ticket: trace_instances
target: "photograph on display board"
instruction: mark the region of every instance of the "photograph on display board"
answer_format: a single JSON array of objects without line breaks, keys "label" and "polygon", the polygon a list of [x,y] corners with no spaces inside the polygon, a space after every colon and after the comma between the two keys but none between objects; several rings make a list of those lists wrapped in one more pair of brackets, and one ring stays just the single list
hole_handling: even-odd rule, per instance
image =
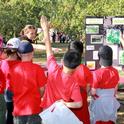
[{"label": "photograph on display board", "polygon": [[98,51],[93,51],[93,60],[99,60],[98,55]]},{"label": "photograph on display board", "polygon": [[99,26],[97,25],[86,25],[86,34],[99,34]]},{"label": "photograph on display board", "polygon": [[95,45],[86,45],[86,50],[94,50],[95,49]]},{"label": "photograph on display board", "polygon": [[91,70],[95,70],[96,65],[95,61],[87,61],[86,63],[87,67]]},{"label": "photograph on display board", "polygon": [[119,53],[119,65],[124,65],[124,50],[120,50]]},{"label": "photograph on display board", "polygon": [[103,35],[91,35],[91,44],[102,44],[103,42]]},{"label": "photograph on display board", "polygon": [[107,29],[106,32],[106,42],[112,44],[120,44],[120,32],[121,34],[120,30],[116,29]]}]

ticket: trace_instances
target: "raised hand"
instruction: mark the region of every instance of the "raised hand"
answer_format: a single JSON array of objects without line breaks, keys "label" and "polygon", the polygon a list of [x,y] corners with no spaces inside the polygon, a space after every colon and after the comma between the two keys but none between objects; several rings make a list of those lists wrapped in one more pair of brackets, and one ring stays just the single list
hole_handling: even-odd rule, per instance
[{"label": "raised hand", "polygon": [[40,22],[41,28],[42,26],[43,31],[48,31],[49,29],[49,24],[46,17],[45,16],[41,16]]}]

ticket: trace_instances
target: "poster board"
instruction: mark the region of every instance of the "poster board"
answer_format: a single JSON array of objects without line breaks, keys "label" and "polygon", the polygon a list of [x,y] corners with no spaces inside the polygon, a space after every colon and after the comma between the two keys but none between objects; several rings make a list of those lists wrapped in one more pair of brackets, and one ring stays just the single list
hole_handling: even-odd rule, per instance
[{"label": "poster board", "polygon": [[123,33],[123,39],[124,37],[124,17],[108,16],[101,17],[97,17],[87,16],[85,22],[86,28],[85,32],[86,34],[86,45],[85,60],[85,64],[91,69],[89,70],[94,70],[99,68],[100,67],[98,57],[98,52],[99,48],[103,45],[107,45],[111,47],[113,50],[113,66],[120,66],[120,67],[124,66],[124,38],[122,41],[121,38]]}]

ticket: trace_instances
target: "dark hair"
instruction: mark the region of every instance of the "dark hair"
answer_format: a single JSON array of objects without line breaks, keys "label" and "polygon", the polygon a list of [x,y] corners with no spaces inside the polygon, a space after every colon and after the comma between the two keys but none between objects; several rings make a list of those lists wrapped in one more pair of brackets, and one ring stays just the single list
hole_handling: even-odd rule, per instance
[{"label": "dark hair", "polygon": [[80,41],[71,41],[68,46],[69,51],[71,49],[75,50],[81,54],[82,56],[83,52],[83,43]]},{"label": "dark hair", "polygon": [[8,48],[4,48],[3,51],[6,55],[7,53],[7,56],[11,56],[15,54],[17,55],[17,60],[21,60],[17,53],[17,49],[15,48],[10,48],[12,49]]},{"label": "dark hair", "polygon": [[25,40],[30,41],[28,42],[33,43],[33,41],[26,36],[24,35],[23,35],[19,38],[21,41]]},{"label": "dark hair", "polygon": [[113,60],[113,52],[112,48],[106,45],[102,46],[99,48],[98,55],[100,62],[101,65],[106,66],[111,66],[113,61],[112,58]]},{"label": "dark hair", "polygon": [[69,50],[64,54],[63,63],[64,61],[64,66],[65,66],[71,69],[75,69],[77,66],[81,64],[81,57],[79,53],[77,51],[73,50]]},{"label": "dark hair", "polygon": [[5,54],[6,52],[7,56],[17,53],[17,49],[13,48],[14,49],[10,48],[12,49],[8,48],[4,48],[3,50]]}]

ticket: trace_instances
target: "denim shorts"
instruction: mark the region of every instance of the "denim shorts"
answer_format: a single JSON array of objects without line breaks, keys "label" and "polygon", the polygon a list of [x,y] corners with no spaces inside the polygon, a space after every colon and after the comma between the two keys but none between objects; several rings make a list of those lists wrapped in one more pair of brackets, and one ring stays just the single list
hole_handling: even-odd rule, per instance
[{"label": "denim shorts", "polygon": [[39,115],[38,114],[36,115],[31,115],[19,116],[15,116],[14,119],[14,124],[42,124],[42,121]]}]

